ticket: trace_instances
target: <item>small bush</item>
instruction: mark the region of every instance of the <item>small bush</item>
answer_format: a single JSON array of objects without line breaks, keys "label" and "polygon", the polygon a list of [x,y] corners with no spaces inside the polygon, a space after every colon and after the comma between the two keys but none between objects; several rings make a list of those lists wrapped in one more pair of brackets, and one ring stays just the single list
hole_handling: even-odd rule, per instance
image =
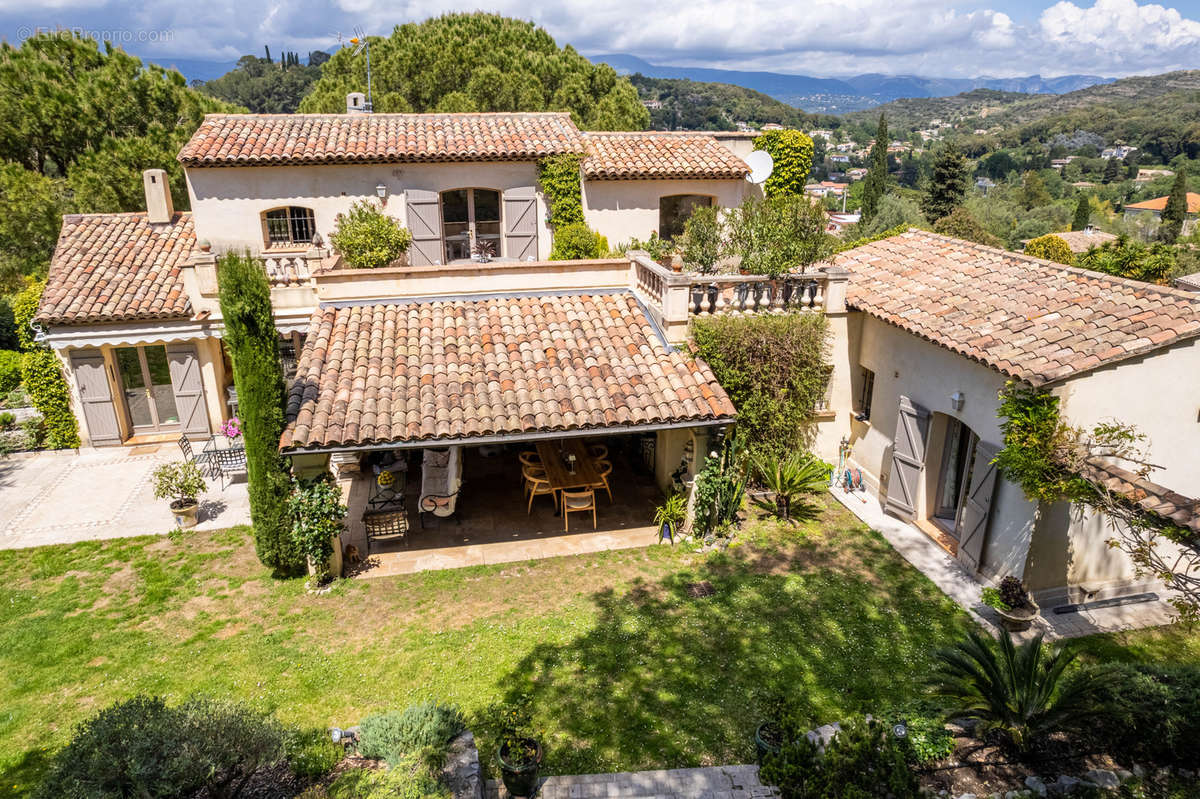
[{"label": "small bush", "polygon": [[69,390],[58,359],[53,352],[43,349],[33,349],[23,354],[21,370],[22,381],[34,405],[43,416],[47,445],[52,449],[64,449],[78,447],[80,443],[77,422],[72,412]]},{"label": "small bush", "polygon": [[304,795],[305,799],[450,799],[450,792],[439,784],[435,776],[417,758],[407,758],[385,770],[355,769],[344,772],[323,792]]},{"label": "small bush", "polygon": [[359,750],[364,757],[386,760],[389,764],[395,764],[409,757],[426,754],[429,749],[435,757],[444,757],[449,741],[465,728],[463,716],[456,706],[426,702],[410,706],[405,710],[373,714],[362,720]]},{"label": "small bush", "polygon": [[785,799],[862,799],[887,796],[897,799],[915,799],[919,794],[918,781],[906,761],[903,747],[881,723],[852,720],[843,726],[822,754],[805,736],[805,731],[791,724],[785,725],[785,743],[778,754],[770,753],[764,756],[761,774],[764,782],[779,787]]},{"label": "small bush", "polygon": [[347,265],[353,268],[377,268],[386,266],[398,258],[410,248],[412,235],[372,202],[360,201],[354,203],[346,214],[339,214],[336,220],[334,232],[330,235],[330,242],[342,256]]},{"label": "small bush", "polygon": [[607,242],[604,237],[589,228],[583,223],[574,223],[555,230],[550,260],[570,260],[600,258],[607,253]]},{"label": "small bush", "polygon": [[259,768],[277,763],[282,753],[282,728],[272,718],[232,703],[195,700],[170,709],[161,698],[139,696],[105,709],[77,729],[71,742],[57,754],[37,795],[41,799],[107,799],[126,796],[147,798],[189,796],[203,788],[210,799],[232,799],[238,795],[247,777]]},{"label": "small bush", "polygon": [[45,438],[45,426],[41,417],[32,416],[25,419],[19,423],[21,431],[20,449],[32,451],[38,449],[43,445]]},{"label": "small bush", "polygon": [[0,394],[8,394],[17,388],[21,383],[21,353],[11,350],[0,350]]},{"label": "small bush", "polygon": [[309,481],[293,479],[293,492],[288,501],[288,508],[292,518],[292,540],[294,545],[311,563],[318,579],[323,580],[328,577],[327,571],[329,561],[333,553],[333,537],[341,534],[348,509],[341,502],[341,491],[329,471]]},{"label": "small bush", "polygon": [[1132,761],[1142,761],[1193,768],[1200,762],[1200,666],[1142,665],[1121,664],[1088,666],[1071,675],[1067,686],[1088,685],[1102,680],[1106,688],[1098,708],[1101,714],[1090,723],[1086,733],[1098,748]]},{"label": "small bush", "polygon": [[299,778],[313,780],[320,778],[330,773],[342,759],[344,752],[342,745],[333,742],[328,731],[323,729],[315,728],[303,730],[293,730],[286,736],[284,744],[284,757],[294,775]]},{"label": "small bush", "polygon": [[0,412],[0,429],[7,430],[11,428],[16,422],[15,415],[9,412]]},{"label": "small bush", "polygon": [[1032,239],[1026,243],[1024,250],[1025,254],[1067,265],[1073,265],[1075,258],[1067,242],[1060,237],[1053,234],[1047,234]]}]

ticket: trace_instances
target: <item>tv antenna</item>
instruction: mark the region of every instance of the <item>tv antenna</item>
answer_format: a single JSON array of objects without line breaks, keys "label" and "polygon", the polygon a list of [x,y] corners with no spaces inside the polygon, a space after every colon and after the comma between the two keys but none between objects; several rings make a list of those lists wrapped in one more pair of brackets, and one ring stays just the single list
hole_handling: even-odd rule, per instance
[{"label": "tv antenna", "polygon": [[748,154],[743,160],[750,169],[750,173],[746,176],[746,180],[755,185],[760,185],[768,179],[773,171],[773,158],[766,150],[755,150]]},{"label": "tv antenna", "polygon": [[[360,27],[356,26],[354,30],[355,35],[349,39],[349,43],[353,46],[352,56],[356,56],[360,53],[365,51],[366,57],[367,90],[367,98],[364,109],[365,112],[371,113],[373,109],[372,98],[372,87],[369,44],[369,40]],[[338,34],[339,43],[341,43],[341,33]]]}]

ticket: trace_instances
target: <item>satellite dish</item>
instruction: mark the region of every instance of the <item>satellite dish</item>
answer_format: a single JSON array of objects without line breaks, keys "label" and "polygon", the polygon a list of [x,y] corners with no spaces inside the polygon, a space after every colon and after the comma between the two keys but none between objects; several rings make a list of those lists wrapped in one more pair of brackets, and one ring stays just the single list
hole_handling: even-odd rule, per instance
[{"label": "satellite dish", "polygon": [[773,160],[770,154],[763,150],[754,150],[743,160],[750,168],[750,173],[746,176],[746,180],[755,185],[759,185],[765,182],[773,172]]}]

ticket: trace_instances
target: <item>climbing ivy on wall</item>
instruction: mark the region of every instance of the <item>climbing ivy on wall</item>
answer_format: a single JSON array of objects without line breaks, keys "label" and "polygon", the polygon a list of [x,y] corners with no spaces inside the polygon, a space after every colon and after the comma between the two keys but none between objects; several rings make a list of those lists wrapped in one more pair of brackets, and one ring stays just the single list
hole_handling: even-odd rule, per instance
[{"label": "climbing ivy on wall", "polygon": [[548,204],[550,216],[549,223],[554,230],[573,224],[584,224],[581,189],[580,167],[582,156],[572,153],[567,153],[543,158],[538,164],[538,172],[539,184]]},{"label": "climbing ivy on wall", "polygon": [[80,446],[78,424],[71,408],[70,390],[58,358],[53,352],[33,339],[34,333],[29,323],[36,313],[45,287],[45,282],[31,284],[18,295],[12,304],[17,336],[23,351],[21,358],[21,380],[34,406],[42,415],[46,447],[53,449],[66,449]]},{"label": "climbing ivy on wall", "polygon": [[772,157],[774,164],[771,174],[764,185],[765,194],[769,197],[788,196],[802,196],[812,165],[814,146],[812,139],[808,135],[796,130],[773,130],[762,134],[755,139],[754,149],[767,151]]}]

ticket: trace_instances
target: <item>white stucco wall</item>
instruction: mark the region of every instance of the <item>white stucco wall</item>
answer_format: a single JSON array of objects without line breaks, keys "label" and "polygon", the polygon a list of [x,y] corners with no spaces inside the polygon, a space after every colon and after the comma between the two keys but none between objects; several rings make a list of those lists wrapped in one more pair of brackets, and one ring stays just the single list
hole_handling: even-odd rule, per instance
[{"label": "white stucco wall", "polygon": [[582,186],[585,221],[589,226],[608,238],[611,247],[636,238],[644,240],[659,229],[659,199],[665,196],[687,194],[712,196],[717,206],[726,208],[739,205],[749,193],[759,190],[741,178],[732,180],[584,180]]},{"label": "white stucco wall", "polygon": [[[896,430],[900,395],[933,412],[924,476],[918,488],[918,514],[924,516],[932,503],[947,416],[956,418],[973,430],[984,442],[999,446],[1002,440],[997,415],[997,395],[1005,380],[1000,373],[864,314],[855,314],[849,327],[852,362],[850,368],[856,398],[860,387],[860,366],[873,370],[875,377],[870,422],[849,422],[853,462],[864,471],[864,480],[871,489],[885,494],[891,470],[892,445]],[[1033,530],[1035,505],[1026,500],[1019,488],[1001,478],[994,494],[988,535],[984,547],[980,570],[987,575],[1022,574]],[[962,411],[952,409],[950,396],[958,391],[966,396]]]},{"label": "white stucco wall", "polygon": [[[536,165],[531,162],[467,163],[395,164],[198,168],[186,169],[196,237],[210,241],[216,251],[247,248],[256,253],[262,250],[264,242],[261,214],[268,209],[291,204],[313,209],[317,231],[327,240],[338,214],[347,211],[356,200],[377,199],[376,186],[382,183],[389,188],[385,211],[408,227],[404,196],[405,189],[420,189],[438,192],[458,188],[488,188],[502,191],[537,185]],[[543,259],[549,256],[551,242],[544,199],[538,194],[538,258]]]},{"label": "white stucco wall", "polygon": [[1061,398],[1061,413],[1071,424],[1089,428],[1100,422],[1117,421],[1135,425],[1148,439],[1150,461],[1161,468],[1150,473],[1151,480],[1187,496],[1200,497],[1200,340],[1195,339],[1141,358],[1133,359],[1091,372],[1067,382],[1053,391]]}]

